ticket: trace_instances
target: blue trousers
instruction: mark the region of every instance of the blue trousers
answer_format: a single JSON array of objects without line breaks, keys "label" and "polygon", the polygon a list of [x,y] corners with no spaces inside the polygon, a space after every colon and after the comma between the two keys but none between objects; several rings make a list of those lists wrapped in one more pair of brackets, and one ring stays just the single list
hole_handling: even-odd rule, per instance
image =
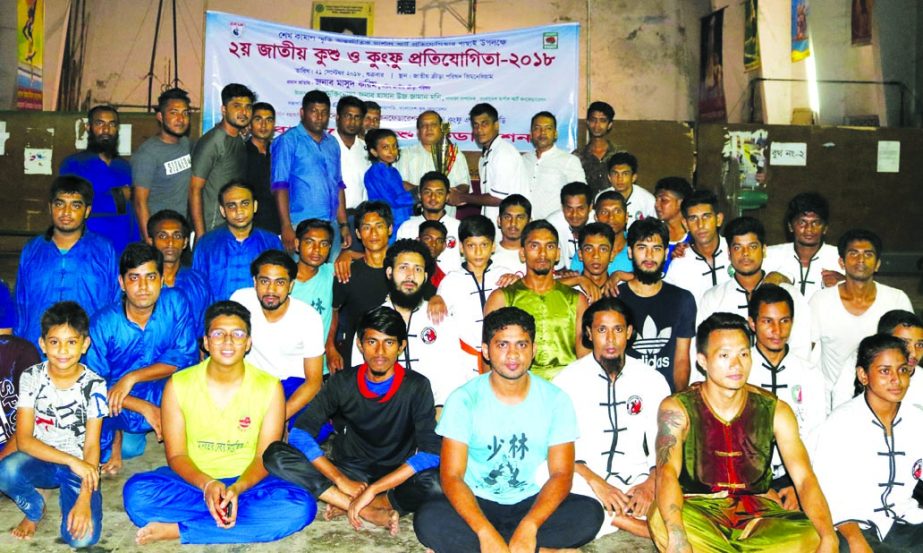
[{"label": "blue trousers", "polygon": [[[141,413],[123,409],[118,416],[108,416],[104,418],[100,439],[101,462],[107,462],[111,455],[111,450],[115,432],[119,430],[123,432],[122,453],[122,459],[128,459],[142,455],[146,446],[146,434],[152,431],[152,427]],[[163,390],[166,379],[156,381],[139,383],[134,386],[130,395],[158,406],[161,404]],[[117,380],[107,383],[108,387],[113,385]]]},{"label": "blue trousers", "polygon": [[[219,528],[209,512],[200,489],[189,484],[167,466],[145,473],[136,474],[127,481],[123,491],[124,507],[131,521],[140,528],[152,522],[178,523],[181,543],[192,544],[247,543],[276,541],[298,531],[313,521],[317,508],[315,499],[307,492],[295,485],[271,476],[267,477],[239,497],[236,525],[229,529]],[[221,480],[228,486],[237,478]]]},{"label": "blue trousers", "polygon": [[[305,378],[294,377],[290,377],[281,381],[285,399],[288,400],[295,391],[305,382]],[[319,444],[323,444],[334,431],[333,425],[329,421],[321,427],[315,440]],[[307,404],[288,420],[287,427],[290,431],[294,426],[300,415],[306,410]]]},{"label": "blue trousers", "polygon": [[92,523],[92,530],[80,539],[75,539],[67,529],[67,518],[80,493],[81,481],[67,466],[43,461],[22,452],[17,451],[0,461],[0,490],[12,499],[30,521],[38,522],[44,513],[45,501],[36,488],[60,488],[59,501],[62,514],[60,533],[63,540],[73,548],[92,546],[99,540],[102,526],[102,499],[99,489],[93,492],[90,500]]}]

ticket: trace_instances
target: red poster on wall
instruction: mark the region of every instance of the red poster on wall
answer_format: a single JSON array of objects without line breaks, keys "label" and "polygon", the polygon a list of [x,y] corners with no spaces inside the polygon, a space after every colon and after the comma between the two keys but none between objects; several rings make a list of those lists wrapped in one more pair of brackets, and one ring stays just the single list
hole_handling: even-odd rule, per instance
[{"label": "red poster on wall", "polygon": [[723,86],[723,9],[701,18],[700,78],[699,89],[699,101],[698,122],[724,122],[727,118],[725,96]]}]

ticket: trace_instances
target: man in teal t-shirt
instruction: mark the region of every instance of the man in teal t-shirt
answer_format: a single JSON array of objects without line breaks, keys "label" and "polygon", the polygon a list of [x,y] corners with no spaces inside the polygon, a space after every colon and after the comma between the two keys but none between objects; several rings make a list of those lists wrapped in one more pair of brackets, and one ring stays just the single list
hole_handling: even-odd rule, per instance
[{"label": "man in teal t-shirt", "polygon": [[[599,504],[587,497],[570,494],[573,475],[574,447],[577,431],[574,409],[569,397],[552,384],[530,374],[534,351],[535,322],[532,316],[519,308],[503,307],[484,318],[482,351],[492,370],[470,381],[453,392],[446,402],[436,432],[444,437],[441,454],[441,477],[445,497],[426,503],[415,515],[414,527],[419,540],[429,548],[442,552],[489,550],[519,547],[530,551],[538,548],[577,548],[592,540],[602,524],[603,512]],[[536,481],[537,471],[547,462],[549,476],[542,487]]]},{"label": "man in teal t-shirt", "polygon": [[[333,298],[333,281],[334,273],[333,264],[328,261],[333,242],[333,227],[328,221],[317,219],[308,219],[299,223],[296,229],[298,260],[298,272],[291,296],[304,302],[313,307],[321,315],[325,342],[332,343],[328,340],[333,314],[332,302]],[[328,374],[325,354],[323,373]]]}]

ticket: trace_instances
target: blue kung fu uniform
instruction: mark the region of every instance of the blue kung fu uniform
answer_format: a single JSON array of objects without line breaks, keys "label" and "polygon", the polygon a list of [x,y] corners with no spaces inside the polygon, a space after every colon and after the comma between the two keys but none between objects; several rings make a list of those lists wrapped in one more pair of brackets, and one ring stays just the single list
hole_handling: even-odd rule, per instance
[{"label": "blue kung fu uniform", "polygon": [[94,198],[90,217],[87,221],[87,228],[109,239],[118,253],[122,252],[127,244],[140,240],[139,230],[134,218],[134,213],[130,201],[125,201],[123,210],[120,214],[113,194],[122,195],[120,188],[129,187],[132,181],[130,164],[125,159],[117,157],[107,164],[95,152],[83,151],[67,157],[62,161],[59,171],[61,175],[74,175],[85,179],[93,185]]},{"label": "blue kung fu uniform", "polygon": [[[95,372],[105,379],[109,390],[127,373],[161,362],[182,369],[198,362],[196,343],[189,307],[182,294],[166,287],[162,292],[144,329],[127,319],[123,302],[118,301],[102,309],[92,317],[90,326],[91,346],[87,355],[87,365]],[[101,457],[107,459],[115,430],[119,430],[131,434],[143,434],[151,430],[151,426],[140,413],[123,409],[119,415],[105,417],[101,436]],[[140,382],[134,385],[130,395],[160,406],[166,378],[156,381]],[[135,439],[130,442],[137,447],[123,447],[123,458],[143,454],[143,440]]]},{"label": "blue kung fu uniform", "polygon": [[0,278],[0,329],[15,329],[17,324],[17,317],[15,305],[11,293],[6,283]]},{"label": "blue kung fu uniform", "polygon": [[22,251],[16,279],[16,298],[18,321],[15,334],[37,345],[41,332],[40,320],[45,311],[55,303],[68,300],[78,302],[90,316],[119,297],[118,274],[118,259],[111,243],[103,237],[90,231],[85,231],[82,237],[66,252],[61,252],[52,240],[50,230],[46,234],[32,239]]},{"label": "blue kung fu uniform", "polygon": [[237,289],[253,286],[253,281],[250,272],[250,263],[263,252],[270,249],[284,249],[278,236],[257,227],[253,227],[250,235],[242,241],[238,240],[225,225],[205,234],[196,245],[193,256],[193,268],[204,276],[209,285],[213,301],[228,300]]},{"label": "blue kung fu uniform", "polygon": [[211,291],[205,278],[202,274],[192,268],[182,267],[176,275],[173,288],[181,293],[186,299],[189,305],[194,336],[197,340],[205,335],[204,324],[204,312],[212,303]]}]

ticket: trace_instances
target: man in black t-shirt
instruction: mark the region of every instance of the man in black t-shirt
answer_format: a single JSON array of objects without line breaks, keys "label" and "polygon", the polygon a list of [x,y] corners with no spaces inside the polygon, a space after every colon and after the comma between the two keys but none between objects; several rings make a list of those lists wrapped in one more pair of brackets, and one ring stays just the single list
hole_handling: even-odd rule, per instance
[{"label": "man in black t-shirt", "polygon": [[[263,456],[265,467],[272,474],[303,487],[328,505],[326,518],[346,512],[352,525],[358,530],[365,521],[389,529],[393,536],[397,533],[399,516],[416,510],[425,502],[441,495],[438,470],[441,441],[435,431],[435,408],[429,381],[416,371],[406,370],[397,361],[407,344],[407,330],[401,315],[389,307],[381,306],[366,313],[358,324],[358,346],[365,363],[334,374],[298,418],[289,436],[289,444],[278,441],[269,446]],[[323,425],[334,415],[343,420],[347,430],[335,439],[329,457],[322,452],[315,439]]]},{"label": "man in black t-shirt", "polygon": [[618,286],[619,297],[631,308],[635,333],[626,352],[629,356],[640,359],[650,365],[665,377],[673,393],[687,388],[690,374],[690,340],[695,335],[696,305],[692,294],[686,290],[662,281],[664,262],[669,243],[669,234],[666,225],[658,219],[648,218],[633,222],[628,231],[627,240],[635,278]]}]

